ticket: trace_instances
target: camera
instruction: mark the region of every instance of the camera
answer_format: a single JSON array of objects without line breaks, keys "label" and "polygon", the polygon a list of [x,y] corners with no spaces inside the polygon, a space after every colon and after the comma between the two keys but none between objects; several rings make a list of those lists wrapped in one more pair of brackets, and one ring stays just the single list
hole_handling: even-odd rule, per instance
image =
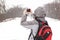
[{"label": "camera", "polygon": [[31,9],[27,9],[27,12],[31,12]]}]

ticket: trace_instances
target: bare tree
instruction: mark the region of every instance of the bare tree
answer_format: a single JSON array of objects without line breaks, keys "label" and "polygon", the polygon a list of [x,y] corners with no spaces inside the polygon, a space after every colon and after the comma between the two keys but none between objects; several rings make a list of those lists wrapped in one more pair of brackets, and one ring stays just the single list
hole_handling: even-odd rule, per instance
[{"label": "bare tree", "polygon": [[59,4],[60,0],[54,0],[54,2],[58,2]]},{"label": "bare tree", "polygon": [[56,2],[52,2],[54,3],[50,3],[45,5],[45,9],[47,17],[55,18],[56,19],[60,19],[60,3]]},{"label": "bare tree", "polygon": [[2,21],[10,18],[12,18],[13,19],[17,17],[21,17],[23,13],[24,8],[20,7],[21,8],[17,7],[13,7],[15,8],[11,8],[4,14],[0,14],[0,22],[4,22]]},{"label": "bare tree", "polygon": [[5,1],[4,0],[0,0],[0,14],[1,14],[5,13],[6,9],[5,11]]}]

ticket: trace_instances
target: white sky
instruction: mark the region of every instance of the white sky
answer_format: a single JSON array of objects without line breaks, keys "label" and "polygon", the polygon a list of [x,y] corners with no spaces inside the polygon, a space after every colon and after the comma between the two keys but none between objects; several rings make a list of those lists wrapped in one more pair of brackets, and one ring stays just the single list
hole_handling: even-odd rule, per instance
[{"label": "white sky", "polygon": [[20,5],[24,7],[27,7],[33,9],[31,10],[35,10],[37,7],[42,6],[47,3],[49,3],[53,1],[54,0],[6,0],[6,8],[8,9],[15,6]]}]

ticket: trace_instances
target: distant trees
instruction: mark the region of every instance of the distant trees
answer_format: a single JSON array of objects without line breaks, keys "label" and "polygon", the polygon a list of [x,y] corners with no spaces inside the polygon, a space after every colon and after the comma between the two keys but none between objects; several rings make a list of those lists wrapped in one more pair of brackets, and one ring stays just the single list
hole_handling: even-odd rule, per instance
[{"label": "distant trees", "polygon": [[6,12],[6,16],[9,18],[21,17],[23,13],[23,9],[24,8],[20,7],[16,6],[18,7],[11,8]]},{"label": "distant trees", "polygon": [[17,17],[21,17],[23,13],[23,11],[25,8],[20,7],[16,6],[16,7],[11,8],[4,13],[6,14],[0,14],[0,22],[2,22],[4,20],[11,18],[13,19]]},{"label": "distant trees", "polygon": [[[57,2],[52,2],[52,3],[47,4],[44,7],[39,7],[33,12],[38,15],[37,16],[42,15],[42,13],[46,14],[47,17],[55,18],[55,19],[60,19],[60,3]],[[0,14],[0,22],[2,22],[4,20],[11,18],[13,19],[17,17],[21,17],[23,15],[23,12],[25,8],[19,7],[18,6],[11,8],[5,12],[5,14]],[[3,8],[5,8],[5,6]],[[1,2],[0,2],[1,3]],[[0,5],[1,6],[1,5]],[[1,8],[1,7],[0,7]],[[1,13],[1,12],[0,13]]]},{"label": "distant trees", "polygon": [[52,2],[54,3],[50,3],[45,5],[45,9],[47,17],[55,18],[56,19],[60,19],[60,3],[56,2]]},{"label": "distant trees", "polygon": [[4,0],[0,0],[0,14],[2,14],[6,11],[5,8],[5,1]]},{"label": "distant trees", "polygon": [[60,0],[54,0],[54,2],[60,2]]}]

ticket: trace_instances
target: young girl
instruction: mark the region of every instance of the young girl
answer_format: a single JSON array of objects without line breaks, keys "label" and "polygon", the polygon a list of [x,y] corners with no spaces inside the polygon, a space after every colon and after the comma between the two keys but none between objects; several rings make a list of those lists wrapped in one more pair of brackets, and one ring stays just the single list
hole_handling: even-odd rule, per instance
[{"label": "young girl", "polygon": [[[38,20],[39,21],[41,21],[46,22],[45,17],[45,13],[43,9],[41,7],[40,10],[40,14],[38,16],[38,13],[33,14],[31,10],[32,9],[28,9],[24,10],[23,15],[21,21],[21,25],[27,28],[31,29],[31,34],[29,36],[28,40],[34,40],[35,35],[36,36],[39,26]],[[29,19],[30,17],[30,21],[26,19]],[[42,12],[44,13],[41,13]]]}]

